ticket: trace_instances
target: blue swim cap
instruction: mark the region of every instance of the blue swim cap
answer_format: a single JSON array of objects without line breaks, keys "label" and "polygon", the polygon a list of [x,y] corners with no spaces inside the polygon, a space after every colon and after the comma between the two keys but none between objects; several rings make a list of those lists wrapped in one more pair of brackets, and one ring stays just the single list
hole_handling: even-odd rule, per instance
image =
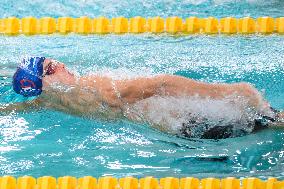
[{"label": "blue swim cap", "polygon": [[13,88],[15,92],[22,95],[26,97],[37,96],[41,94],[42,90],[42,81],[43,69],[43,65],[45,58],[46,57],[30,57],[22,60],[22,61],[18,67],[13,77]]}]

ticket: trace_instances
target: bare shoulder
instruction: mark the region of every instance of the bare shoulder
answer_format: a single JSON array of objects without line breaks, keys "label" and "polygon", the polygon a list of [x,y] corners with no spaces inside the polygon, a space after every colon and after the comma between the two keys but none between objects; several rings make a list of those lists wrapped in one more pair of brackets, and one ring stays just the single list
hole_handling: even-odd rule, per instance
[{"label": "bare shoulder", "polygon": [[111,78],[105,76],[93,75],[87,75],[89,76],[80,77],[80,79],[78,80],[81,87],[103,87],[110,84],[112,80]]}]

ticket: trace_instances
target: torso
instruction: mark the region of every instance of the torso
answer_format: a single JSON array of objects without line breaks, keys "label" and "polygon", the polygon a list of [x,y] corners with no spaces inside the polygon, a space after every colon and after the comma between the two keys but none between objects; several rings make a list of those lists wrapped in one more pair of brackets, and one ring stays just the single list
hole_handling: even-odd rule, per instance
[{"label": "torso", "polygon": [[[155,94],[146,98],[133,98],[132,92],[138,88],[136,83],[133,85],[123,84],[125,87],[120,87],[122,81],[118,82],[106,77],[91,76],[80,78],[74,86],[58,87],[48,90],[48,93],[43,93],[41,96],[46,106],[55,109],[73,114],[82,116],[106,118],[117,118],[123,116],[136,121],[146,121],[153,124],[156,127],[167,132],[177,132],[177,128],[172,130],[173,123],[172,120],[179,119],[180,125],[188,119],[191,117],[181,117],[184,115],[190,115],[196,108],[196,104],[191,102],[196,99],[179,99],[178,92],[179,88],[174,85],[169,86],[167,93],[164,93],[170,95]],[[192,85],[188,88],[191,95],[185,96],[179,96],[182,98],[195,97],[198,92],[194,93],[197,89],[212,92],[216,91],[213,95],[220,94],[218,90],[223,86],[219,84],[218,88],[214,87],[214,90],[208,89],[211,85],[199,88],[196,86]],[[220,91],[226,92],[225,89],[231,89],[227,86],[224,86],[224,89],[220,89]],[[222,98],[213,97],[212,100],[222,100]],[[156,117],[161,116],[160,121]],[[171,99],[172,106],[169,106],[170,102]],[[209,98],[202,98],[206,101]],[[126,95],[128,91],[131,95]],[[209,100],[208,105],[212,104]],[[137,84],[141,84],[140,80]],[[228,105],[232,102],[228,101]],[[186,88],[181,90],[186,91]],[[184,111],[180,108],[185,108]],[[154,85],[153,88],[158,87]],[[118,94],[121,93],[122,97]]]},{"label": "torso", "polygon": [[[104,78],[100,78],[101,80],[99,81],[97,77],[88,77],[79,79],[77,84],[73,86],[59,87],[52,88],[48,90],[48,93],[43,93],[40,97],[44,103],[44,106],[48,107],[73,114],[83,116],[97,116],[105,118],[111,118],[120,117],[122,113],[121,109],[119,104],[120,102],[112,87],[111,79]],[[105,81],[101,81],[103,79]]]}]

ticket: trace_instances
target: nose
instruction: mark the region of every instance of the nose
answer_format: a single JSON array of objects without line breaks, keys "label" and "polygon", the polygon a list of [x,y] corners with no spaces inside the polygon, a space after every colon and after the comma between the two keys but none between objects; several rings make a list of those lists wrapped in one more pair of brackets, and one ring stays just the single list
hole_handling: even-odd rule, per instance
[{"label": "nose", "polygon": [[65,64],[61,63],[58,63],[58,67],[65,69]]}]

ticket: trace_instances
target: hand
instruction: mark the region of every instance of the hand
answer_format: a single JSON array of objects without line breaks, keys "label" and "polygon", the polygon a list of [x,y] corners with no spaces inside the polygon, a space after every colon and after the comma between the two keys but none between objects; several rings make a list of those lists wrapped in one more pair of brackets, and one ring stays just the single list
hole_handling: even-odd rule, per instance
[{"label": "hand", "polygon": [[281,122],[284,123],[284,112],[278,112],[276,115],[276,120],[277,122]]}]

